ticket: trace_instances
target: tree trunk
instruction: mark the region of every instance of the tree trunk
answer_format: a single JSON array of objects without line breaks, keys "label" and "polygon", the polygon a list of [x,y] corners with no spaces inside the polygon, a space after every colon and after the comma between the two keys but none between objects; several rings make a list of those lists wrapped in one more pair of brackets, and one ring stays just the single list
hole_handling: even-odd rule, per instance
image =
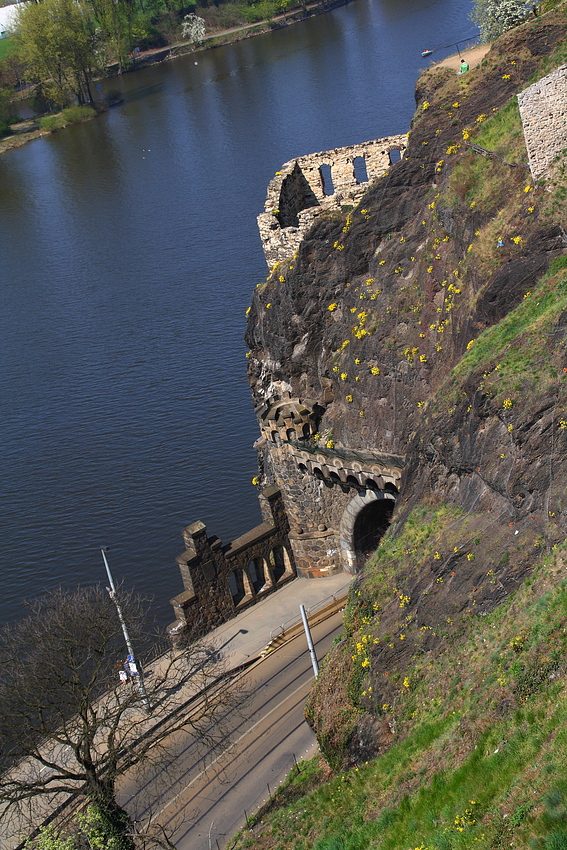
[{"label": "tree trunk", "polygon": [[128,813],[116,802],[113,783],[104,781],[98,777],[94,768],[87,768],[87,787],[86,794],[90,803],[91,813],[96,821],[98,829],[102,831],[106,845],[113,839],[118,840],[119,850],[135,850],[135,843],[132,836],[131,822]]}]

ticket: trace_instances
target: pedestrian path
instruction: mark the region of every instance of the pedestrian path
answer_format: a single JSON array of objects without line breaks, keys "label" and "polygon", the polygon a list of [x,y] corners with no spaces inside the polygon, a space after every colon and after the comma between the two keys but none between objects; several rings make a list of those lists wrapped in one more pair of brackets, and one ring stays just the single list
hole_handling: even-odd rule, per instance
[{"label": "pedestrian path", "polygon": [[310,611],[346,594],[353,576],[342,572],[333,576],[315,579],[297,578],[259,602],[247,609],[241,614],[209,633],[205,639],[213,644],[220,652],[228,668],[234,668],[252,658],[257,657],[276,635],[301,621],[299,606],[303,604],[309,617]]}]

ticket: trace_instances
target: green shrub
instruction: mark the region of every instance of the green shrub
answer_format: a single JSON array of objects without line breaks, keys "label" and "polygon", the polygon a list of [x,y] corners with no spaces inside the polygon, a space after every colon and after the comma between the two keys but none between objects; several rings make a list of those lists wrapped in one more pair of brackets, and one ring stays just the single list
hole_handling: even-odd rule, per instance
[{"label": "green shrub", "polygon": [[65,124],[75,124],[89,119],[95,116],[95,111],[92,107],[86,106],[73,106],[62,110],[62,114]]},{"label": "green shrub", "polygon": [[62,129],[65,125],[62,115],[51,115],[39,118],[39,123],[40,129],[46,130],[50,132],[53,132],[57,130]]}]

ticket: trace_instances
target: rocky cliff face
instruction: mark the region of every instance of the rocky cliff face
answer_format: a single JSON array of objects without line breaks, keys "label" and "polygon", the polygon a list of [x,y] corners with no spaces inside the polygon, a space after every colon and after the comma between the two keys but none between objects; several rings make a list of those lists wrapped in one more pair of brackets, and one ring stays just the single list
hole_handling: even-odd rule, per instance
[{"label": "rocky cliff face", "polygon": [[350,449],[389,452],[407,458],[402,486],[390,531],[358,580],[349,607],[346,638],[334,652],[312,697],[309,713],[327,757],[338,764],[368,757],[400,734],[390,708],[400,690],[399,677],[415,654],[445,652],[445,640],[507,597],[530,571],[535,560],[564,538],[567,521],[567,348],[567,249],[564,158],[552,165],[544,185],[534,183],[529,170],[515,93],[565,61],[565,12],[555,11],[523,25],[496,42],[480,67],[460,77],[446,69],[431,69],[420,78],[416,91],[417,109],[405,158],[375,183],[355,209],[320,217],[293,258],[276,269],[254,293],[247,334],[250,350],[249,380],[257,403],[286,388],[296,397],[312,399],[324,409],[316,439]]}]

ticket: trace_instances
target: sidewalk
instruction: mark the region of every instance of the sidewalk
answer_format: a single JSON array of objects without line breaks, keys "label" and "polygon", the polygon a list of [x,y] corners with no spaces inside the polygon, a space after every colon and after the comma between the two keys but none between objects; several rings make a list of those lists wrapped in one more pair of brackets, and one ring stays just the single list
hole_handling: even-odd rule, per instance
[{"label": "sidewalk", "polygon": [[275,636],[280,633],[283,624],[288,628],[301,620],[299,606],[303,604],[309,617],[309,609],[314,608],[325,602],[332,602],[332,597],[345,595],[354,576],[342,572],[334,576],[314,579],[296,578],[261,601],[247,609],[241,614],[209,633],[204,639],[212,643],[221,653],[228,668],[233,668],[259,655]]}]

